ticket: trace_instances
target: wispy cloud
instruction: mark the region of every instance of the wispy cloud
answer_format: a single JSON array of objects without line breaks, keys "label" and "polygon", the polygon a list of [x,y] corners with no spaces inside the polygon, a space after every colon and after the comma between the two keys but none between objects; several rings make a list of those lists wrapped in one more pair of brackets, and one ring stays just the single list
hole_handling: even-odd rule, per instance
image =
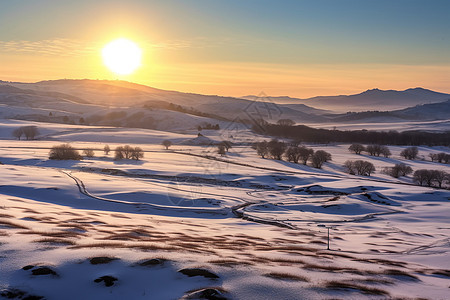
[{"label": "wispy cloud", "polygon": [[49,40],[31,41],[22,40],[16,41],[0,41],[0,53],[19,53],[49,56],[83,56],[91,54],[98,51],[98,44],[94,43],[70,39],[47,39]]},{"label": "wispy cloud", "polygon": [[[76,56],[85,56],[97,53],[103,46],[102,44],[96,41],[86,41],[71,39],[51,39],[35,41],[20,40],[4,41],[0,41],[0,53],[19,53],[48,56],[61,56],[65,57]],[[167,49],[174,50],[178,49],[195,48],[220,47],[228,41],[218,39],[213,41],[200,37],[192,40],[170,40],[154,42],[156,41],[142,41],[138,43],[141,47],[151,49]]]}]

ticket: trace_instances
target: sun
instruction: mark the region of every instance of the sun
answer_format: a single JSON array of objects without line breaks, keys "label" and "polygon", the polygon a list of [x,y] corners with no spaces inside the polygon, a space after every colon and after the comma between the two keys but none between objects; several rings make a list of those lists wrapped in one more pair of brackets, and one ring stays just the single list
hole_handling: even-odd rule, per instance
[{"label": "sun", "polygon": [[110,42],[103,48],[102,52],[102,56],[104,64],[113,72],[120,75],[126,75],[130,74],[135,70],[141,65],[141,59],[142,51],[136,43],[127,39],[121,38]]}]

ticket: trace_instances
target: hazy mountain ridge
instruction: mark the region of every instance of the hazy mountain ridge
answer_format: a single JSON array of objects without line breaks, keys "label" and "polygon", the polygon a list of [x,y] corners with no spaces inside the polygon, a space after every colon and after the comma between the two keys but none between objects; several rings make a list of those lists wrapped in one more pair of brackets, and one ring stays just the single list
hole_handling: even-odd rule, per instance
[{"label": "hazy mountain ridge", "polygon": [[[450,95],[420,88],[407,89],[403,91],[371,89],[355,95],[339,96],[322,96],[305,99],[299,99],[288,97],[266,97],[246,96],[248,99],[210,95],[205,95],[162,90],[139,84],[123,81],[95,80],[70,80],[64,79],[31,83],[14,83],[0,81],[0,117],[5,118],[55,122],[60,122],[66,114],[69,118],[69,122],[77,124],[84,120],[92,124],[164,129],[171,130],[183,127],[179,120],[185,120],[188,125],[194,128],[201,123],[222,124],[227,121],[251,119],[257,116],[271,122],[275,122],[279,119],[291,119],[298,123],[316,123],[360,121],[373,122],[401,122],[415,120],[450,119],[449,103]],[[332,103],[339,104],[337,111],[347,110],[354,113],[341,114],[307,105],[298,101],[315,104]],[[405,108],[394,110],[383,110],[383,103],[393,102],[393,98],[397,99],[395,105],[413,103]],[[111,120],[109,112],[120,112],[125,115]],[[138,111],[142,111],[138,120],[132,120]],[[164,116],[174,120],[163,120],[158,116]],[[414,102],[436,102],[416,105]],[[440,102],[435,99],[445,99]]]},{"label": "hazy mountain ridge", "polygon": [[361,120],[367,120],[369,119],[374,122],[385,121],[396,121],[426,120],[445,120],[450,118],[450,98],[449,100],[437,103],[418,105],[404,109],[391,111],[372,111],[349,113],[342,115],[333,117],[333,121],[341,122]]},{"label": "hazy mountain ridge", "polygon": [[[297,104],[305,104],[320,109],[330,110],[338,112],[346,112],[351,111],[355,112],[370,111],[375,109],[380,110],[398,110],[418,105],[442,102],[450,98],[450,94],[442,93],[418,87],[407,89],[402,91],[390,90],[370,89],[358,94],[350,95],[326,96],[318,96],[304,99],[287,97],[268,97],[272,102],[283,104],[288,104],[292,107]],[[256,96],[245,96],[244,98],[249,99]]]},{"label": "hazy mountain ridge", "polygon": [[[11,86],[29,89],[34,91],[51,90],[61,93],[73,95],[90,103],[105,106],[133,107],[147,105],[155,103],[157,107],[168,107],[170,103],[184,107],[197,110],[206,113],[219,115],[225,118],[232,119],[239,115],[245,119],[245,110],[255,102],[249,100],[231,97],[226,97],[214,95],[205,95],[172,91],[161,90],[138,84],[121,81],[91,80],[57,80],[55,81],[43,81],[35,83],[30,83],[10,84]],[[308,112],[304,112],[300,109],[295,109],[288,107],[280,106],[276,108],[280,111],[274,117],[290,118],[297,121],[306,121],[311,122],[320,121],[324,121],[325,119],[314,114],[310,115],[310,111],[315,109],[303,106]]]}]

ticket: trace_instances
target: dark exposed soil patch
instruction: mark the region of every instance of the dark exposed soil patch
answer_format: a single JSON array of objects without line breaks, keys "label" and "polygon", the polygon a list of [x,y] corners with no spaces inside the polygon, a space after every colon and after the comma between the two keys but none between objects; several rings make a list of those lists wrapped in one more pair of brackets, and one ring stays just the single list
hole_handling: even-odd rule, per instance
[{"label": "dark exposed soil patch", "polygon": [[112,276],[106,275],[107,276],[102,276],[94,280],[94,282],[98,283],[103,282],[105,283],[103,284],[107,287],[113,286],[116,283],[114,282],[119,280],[117,278]]},{"label": "dark exposed soil patch", "polygon": [[219,276],[205,269],[195,268],[185,268],[187,269],[182,269],[177,272],[179,272],[187,276],[192,277],[197,276],[201,276],[206,278],[215,279],[219,278]]},{"label": "dark exposed soil patch", "polygon": [[107,264],[115,260],[118,260],[118,258],[110,257],[94,257],[89,260],[92,265],[105,264]]}]

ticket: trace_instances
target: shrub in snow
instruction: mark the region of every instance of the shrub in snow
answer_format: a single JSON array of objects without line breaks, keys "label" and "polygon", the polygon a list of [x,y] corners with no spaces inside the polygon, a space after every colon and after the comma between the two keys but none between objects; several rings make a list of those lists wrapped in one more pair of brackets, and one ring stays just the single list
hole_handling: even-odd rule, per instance
[{"label": "shrub in snow", "polygon": [[63,144],[61,145],[52,147],[52,148],[49,153],[49,159],[60,160],[81,160],[82,158],[78,151],[74,148],[68,144]]},{"label": "shrub in snow", "polygon": [[95,154],[93,149],[89,148],[88,149],[84,149],[83,151],[83,155],[89,158],[95,157],[94,156]]}]

